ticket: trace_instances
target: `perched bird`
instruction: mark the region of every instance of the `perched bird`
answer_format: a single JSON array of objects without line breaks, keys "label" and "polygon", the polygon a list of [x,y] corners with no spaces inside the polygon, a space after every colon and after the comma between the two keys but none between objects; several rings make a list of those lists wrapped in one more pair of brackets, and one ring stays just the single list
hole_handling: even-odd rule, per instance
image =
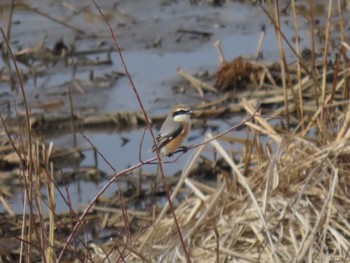
[{"label": "perched bird", "polygon": [[152,152],[159,150],[161,158],[169,156],[180,147],[182,143],[187,136],[191,128],[191,121],[190,116],[192,112],[190,107],[184,104],[180,104],[173,107],[169,112],[162,126],[156,139],[156,144],[152,148]]}]

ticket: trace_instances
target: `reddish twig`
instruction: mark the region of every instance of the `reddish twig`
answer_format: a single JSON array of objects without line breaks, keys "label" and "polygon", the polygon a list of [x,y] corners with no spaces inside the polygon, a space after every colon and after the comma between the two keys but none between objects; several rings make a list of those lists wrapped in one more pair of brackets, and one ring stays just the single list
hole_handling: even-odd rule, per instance
[{"label": "reddish twig", "polygon": [[[120,204],[124,220],[127,236],[127,241],[130,237],[130,232],[128,216],[125,205],[123,193],[121,189],[121,187],[118,180],[116,180],[118,191],[119,199],[121,200],[121,204]],[[117,172],[115,168],[113,166],[104,156],[86,136],[81,132],[81,134],[84,138],[84,139],[88,141],[91,146],[97,153],[105,162],[113,171],[115,175]],[[119,251],[119,248],[117,248],[120,255],[122,256],[124,251]],[[125,260],[123,259],[122,259],[123,261]]]},{"label": "reddish twig", "polygon": [[[73,228],[72,231],[66,241],[58,257],[57,262],[61,260],[64,253],[70,243],[75,235],[78,229],[82,223],[84,218],[86,215],[91,209],[98,199],[115,180],[121,176],[129,172],[142,166],[143,164],[144,163],[139,163],[137,164],[132,166],[120,172],[115,174],[103,187],[95,196],[85,209],[79,218],[77,222]],[[152,162],[158,158],[154,157],[144,162],[145,163]]]},{"label": "reddish twig", "polygon": [[[165,181],[163,170],[162,161],[159,155],[159,152],[156,152],[157,156],[152,158],[145,161],[140,161],[140,163],[134,165],[118,173],[116,171],[114,176],[107,182],[88,205],[83,212],[79,218],[78,221],[73,228],[72,231],[67,239],[65,244],[60,253],[57,260],[58,262],[61,260],[64,253],[67,248],[72,240],[78,229],[82,223],[83,219],[90,210],[97,200],[114,181],[121,176],[146,164],[154,163],[155,160],[158,160],[159,169],[162,177],[165,188],[166,195],[168,200],[169,206],[172,213],[177,230],[187,261],[190,262],[190,259],[183,240],[181,232],[170,197],[170,190],[168,186]],[[139,94],[136,88],[130,75],[122,54],[121,50],[114,34],[113,30],[99,7],[95,1],[96,0],[92,0],[95,6],[105,20],[105,22],[109,28],[112,37],[118,52],[126,74],[128,78],[139,105],[143,113],[145,121],[147,128],[150,132],[150,133],[155,144],[155,137],[153,132],[146,112]],[[189,147],[188,149],[193,149],[207,143],[220,137],[232,131],[244,123],[248,121],[254,117],[256,112],[260,108],[258,106],[255,112],[243,122],[239,124],[232,127],[226,131],[221,133],[214,137],[200,144]],[[100,154],[107,164],[109,162]],[[85,139],[89,140],[83,135]],[[180,155],[175,161],[181,156]]]},{"label": "reddish twig", "polygon": [[[27,161],[27,165],[24,166],[28,173],[28,178],[31,183],[32,181],[33,158],[32,153],[32,140],[30,131],[29,110],[23,83],[21,75],[14,55],[10,46],[7,38],[2,27],[0,29],[2,35],[8,51],[14,64],[16,72],[20,86],[26,117],[26,125],[28,140],[28,154],[29,160]],[[33,188],[31,185],[29,193],[26,191],[29,204],[30,213],[29,218],[28,236],[31,240],[32,236],[32,226],[34,221],[33,216],[34,215],[33,211],[32,202],[33,192]],[[31,248],[29,246],[28,250],[29,252],[27,257],[28,261]],[[22,160],[20,164],[25,164],[21,158],[21,155],[19,155],[20,160]]]},{"label": "reddish twig", "polygon": [[[134,84],[125,62],[124,58],[119,45],[116,39],[113,29],[95,0],[92,0],[95,6],[104,20],[110,31],[113,40],[124,68],[126,74],[128,78],[139,105],[143,113],[146,125],[152,137],[154,145],[157,142],[153,132],[146,112],[139,94]],[[165,186],[166,194],[170,209],[172,213],[179,237],[187,262],[190,262],[190,259],[184,243],[179,224],[176,217],[170,197],[169,188],[166,184],[163,168],[161,161],[160,154],[159,156],[159,151],[156,151],[159,164],[159,171],[163,180]],[[67,246],[66,243],[60,254],[58,261],[60,260]],[[142,165],[141,162],[138,167]],[[71,237],[69,241],[70,243]]]}]

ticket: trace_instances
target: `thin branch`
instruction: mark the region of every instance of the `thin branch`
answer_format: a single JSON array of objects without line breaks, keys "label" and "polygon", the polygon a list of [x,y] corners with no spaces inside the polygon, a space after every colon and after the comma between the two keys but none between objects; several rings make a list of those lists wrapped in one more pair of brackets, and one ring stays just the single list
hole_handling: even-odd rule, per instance
[{"label": "thin branch", "polygon": [[[26,130],[28,138],[28,156],[29,158],[26,169],[28,173],[28,178],[31,183],[32,181],[32,167],[33,163],[32,148],[32,140],[30,131],[29,110],[26,96],[22,79],[15,57],[9,44],[8,40],[2,27],[0,27],[0,30],[2,35],[8,51],[11,56],[16,72],[19,82],[22,95],[23,102],[25,110],[26,122]],[[34,187],[30,187],[30,189],[29,193],[27,192],[30,211],[29,220],[28,232],[28,236],[31,241],[32,235],[32,225],[34,221],[33,216],[34,215],[32,206],[33,188]],[[27,258],[29,261],[29,257],[31,248],[29,245],[28,250]],[[21,159],[21,157],[19,154],[19,158]]]},{"label": "thin branch", "polygon": [[82,29],[75,26],[69,24],[63,20],[58,19],[49,15],[46,13],[42,12],[36,8],[34,8],[23,2],[21,2],[20,5],[21,5],[33,12],[42,16],[59,24],[65,27],[73,30],[81,34],[87,34],[85,33],[87,32]]}]

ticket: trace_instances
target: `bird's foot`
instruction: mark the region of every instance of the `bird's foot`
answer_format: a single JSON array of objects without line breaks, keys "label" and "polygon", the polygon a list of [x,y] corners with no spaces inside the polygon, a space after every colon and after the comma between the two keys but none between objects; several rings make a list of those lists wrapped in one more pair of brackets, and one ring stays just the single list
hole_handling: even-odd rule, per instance
[{"label": "bird's foot", "polygon": [[179,147],[180,151],[184,153],[186,153],[188,151],[188,147],[184,146],[180,146],[182,147]]}]

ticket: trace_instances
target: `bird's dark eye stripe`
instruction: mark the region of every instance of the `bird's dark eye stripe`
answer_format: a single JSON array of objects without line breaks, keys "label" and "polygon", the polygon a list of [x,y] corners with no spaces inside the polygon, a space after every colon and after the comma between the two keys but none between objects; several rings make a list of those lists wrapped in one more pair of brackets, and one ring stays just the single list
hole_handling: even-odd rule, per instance
[{"label": "bird's dark eye stripe", "polygon": [[191,112],[190,110],[178,110],[172,113],[173,117],[180,115],[182,115],[187,114]]}]

